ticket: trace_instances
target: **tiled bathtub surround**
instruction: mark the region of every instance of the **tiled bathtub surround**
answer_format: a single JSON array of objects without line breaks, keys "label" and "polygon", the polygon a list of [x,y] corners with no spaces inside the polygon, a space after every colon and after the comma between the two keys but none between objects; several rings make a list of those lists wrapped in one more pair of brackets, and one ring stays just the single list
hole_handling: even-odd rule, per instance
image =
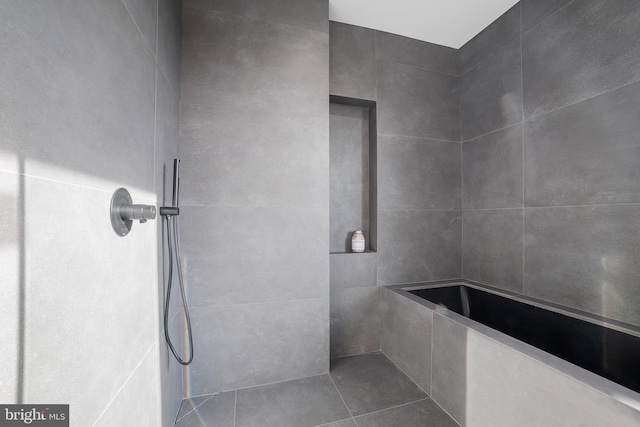
[{"label": "tiled bathtub surround", "polygon": [[461,119],[463,147],[463,277],[637,325],[640,321],[636,309],[639,305],[637,258],[640,248],[640,239],[634,219],[640,215],[640,183],[637,164],[640,157],[640,133],[637,120],[640,95],[640,33],[636,30],[640,17],[640,4],[632,1],[574,0],[523,0],[459,50]]},{"label": "tiled bathtub surround", "polygon": [[[640,421],[640,398],[638,394],[510,337],[427,301],[413,299],[394,290],[383,288],[383,300],[388,310],[383,319],[384,329],[383,347],[385,354],[416,382],[430,378],[429,393],[432,399],[463,427],[509,427],[517,425],[525,427],[546,426],[571,427],[581,425],[599,425],[636,426]],[[414,313],[410,316],[397,315],[406,312]]]},{"label": "tiled bathtub surround", "polygon": [[[0,2],[0,51],[0,179],[2,214],[0,221],[0,298],[6,308],[0,312],[3,367],[0,371],[0,401],[7,403],[70,403],[72,425],[171,425],[182,396],[182,374],[176,362],[166,354],[161,320],[164,285],[161,220],[136,225],[126,238],[118,237],[111,228],[108,207],[114,189],[128,187],[135,203],[158,204],[167,200],[165,186],[178,145],[181,1],[177,0],[111,1],[68,0],[51,2]],[[171,333],[179,343],[182,323],[175,304],[171,311]]]}]

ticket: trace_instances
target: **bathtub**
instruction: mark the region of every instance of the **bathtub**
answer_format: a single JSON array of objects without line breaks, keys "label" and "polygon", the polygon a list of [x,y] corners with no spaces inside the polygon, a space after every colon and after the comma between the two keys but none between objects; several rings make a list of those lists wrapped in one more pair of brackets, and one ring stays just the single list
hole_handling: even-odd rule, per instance
[{"label": "bathtub", "polygon": [[386,286],[382,292],[383,310],[381,340],[382,351],[463,427],[511,426],[640,426],[640,330],[628,325],[509,293],[475,283],[457,282]]}]

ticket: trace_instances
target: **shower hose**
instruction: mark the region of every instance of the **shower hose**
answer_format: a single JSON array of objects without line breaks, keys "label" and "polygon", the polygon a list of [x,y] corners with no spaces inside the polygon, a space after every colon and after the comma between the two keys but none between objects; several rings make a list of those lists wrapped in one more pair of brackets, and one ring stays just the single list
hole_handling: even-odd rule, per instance
[{"label": "shower hose", "polygon": [[[183,279],[182,268],[180,261],[180,248],[177,235],[177,219],[173,219],[173,215],[166,215],[166,224],[168,245],[169,265],[168,278],[167,295],[165,299],[164,314],[164,332],[166,341],[174,356],[179,363],[186,366],[192,362],[194,353],[193,350],[193,344],[192,333],[189,310],[188,306],[186,302],[186,297]],[[176,263],[182,301],[185,313],[189,346],[189,358],[185,361],[179,356],[170,338],[168,330],[169,316],[169,310],[171,295],[173,272],[173,265],[174,251],[173,246],[175,246]]]}]

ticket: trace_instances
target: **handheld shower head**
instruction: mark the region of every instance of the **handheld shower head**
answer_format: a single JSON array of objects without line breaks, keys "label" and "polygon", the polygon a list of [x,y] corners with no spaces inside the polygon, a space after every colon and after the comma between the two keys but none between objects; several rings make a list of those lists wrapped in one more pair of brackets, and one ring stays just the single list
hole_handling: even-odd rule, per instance
[{"label": "handheld shower head", "polygon": [[180,159],[174,159],[173,182],[173,186],[172,203],[173,207],[179,207],[179,175]]}]

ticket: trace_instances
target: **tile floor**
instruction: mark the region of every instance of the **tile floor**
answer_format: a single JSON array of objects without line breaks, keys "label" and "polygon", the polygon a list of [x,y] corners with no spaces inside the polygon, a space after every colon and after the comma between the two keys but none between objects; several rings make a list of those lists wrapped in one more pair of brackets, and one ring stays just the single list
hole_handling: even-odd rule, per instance
[{"label": "tile floor", "polygon": [[404,427],[459,427],[456,423],[401,371],[380,352],[340,358],[332,361],[330,374],[222,393],[209,396],[202,396],[183,400],[176,427]]}]

